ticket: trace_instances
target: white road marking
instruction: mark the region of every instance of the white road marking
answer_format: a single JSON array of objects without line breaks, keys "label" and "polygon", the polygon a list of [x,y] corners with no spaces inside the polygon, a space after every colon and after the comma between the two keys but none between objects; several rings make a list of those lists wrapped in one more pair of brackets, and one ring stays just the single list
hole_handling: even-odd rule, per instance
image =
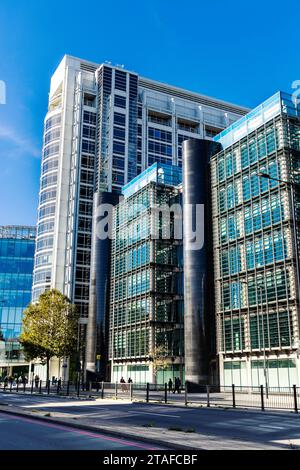
[{"label": "white road marking", "polygon": [[258,426],[262,428],[273,429],[280,429],[278,430],[286,429],[284,427],[269,425],[260,425]]},{"label": "white road marking", "polygon": [[138,411],[130,411],[132,410],[128,411],[128,413],[139,414],[145,414],[152,415],[168,417],[179,418],[182,416],[176,415],[165,414],[159,413],[148,412]]}]

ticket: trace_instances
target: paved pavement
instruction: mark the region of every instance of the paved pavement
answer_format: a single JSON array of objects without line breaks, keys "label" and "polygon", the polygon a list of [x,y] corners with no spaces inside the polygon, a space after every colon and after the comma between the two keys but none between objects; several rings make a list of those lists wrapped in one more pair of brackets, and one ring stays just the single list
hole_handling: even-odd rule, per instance
[{"label": "paved pavement", "polygon": [[122,432],[137,440],[141,436],[154,441],[158,439],[168,444],[189,446],[195,449],[257,449],[300,448],[300,416],[292,413],[265,413],[260,411],[224,410],[215,408],[211,409],[203,408],[199,409],[155,404],[137,403],[109,400],[97,400],[81,401],[70,399],[51,397],[5,395],[0,394],[0,405],[5,403],[13,406],[6,406],[6,409],[11,409],[15,406],[34,415],[46,415],[65,422],[77,423],[107,432],[112,431]]}]

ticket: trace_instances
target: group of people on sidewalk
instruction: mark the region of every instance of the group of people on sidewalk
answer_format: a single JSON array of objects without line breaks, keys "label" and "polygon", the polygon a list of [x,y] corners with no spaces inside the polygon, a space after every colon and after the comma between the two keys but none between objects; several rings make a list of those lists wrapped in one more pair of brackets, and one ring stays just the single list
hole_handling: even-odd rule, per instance
[{"label": "group of people on sidewalk", "polygon": [[179,377],[175,377],[174,380],[174,388],[173,386],[173,382],[171,378],[169,380],[168,385],[169,393],[173,392],[174,393],[180,393],[181,391],[181,381]]},{"label": "group of people on sidewalk", "polygon": [[26,384],[28,381],[27,377],[23,374],[22,375],[18,377],[10,375],[5,376],[3,381],[4,385],[4,388],[11,386],[16,383],[19,383]]},{"label": "group of people on sidewalk", "polygon": [[[123,375],[120,380],[121,385],[122,383],[121,387],[122,391],[126,391],[128,390],[125,379],[124,380]],[[129,384],[133,383],[132,379],[129,376],[128,383]]]}]

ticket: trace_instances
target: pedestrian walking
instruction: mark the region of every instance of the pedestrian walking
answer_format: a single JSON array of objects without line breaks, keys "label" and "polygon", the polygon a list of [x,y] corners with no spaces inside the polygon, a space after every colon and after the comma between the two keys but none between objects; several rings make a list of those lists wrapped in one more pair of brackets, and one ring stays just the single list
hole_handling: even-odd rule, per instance
[{"label": "pedestrian walking", "polygon": [[39,383],[40,379],[38,375],[35,375],[34,381],[35,383],[35,387],[38,388],[39,387]]},{"label": "pedestrian walking", "polygon": [[176,390],[179,394],[180,392],[180,390],[181,382],[179,377],[175,377],[175,384],[174,388],[173,393],[176,393]]},{"label": "pedestrian walking", "polygon": [[181,394],[181,381],[179,377],[178,378],[178,390],[177,388],[179,394],[180,392]]},{"label": "pedestrian walking", "polygon": [[124,380],[123,375],[120,380],[120,382],[122,385],[121,384],[121,389],[122,391],[126,391],[125,378]]},{"label": "pedestrian walking", "polygon": [[173,388],[173,382],[171,378],[170,377],[168,384],[169,393],[171,393]]},{"label": "pedestrian walking", "polygon": [[4,389],[7,387],[8,383],[8,376],[5,376],[4,381]]}]

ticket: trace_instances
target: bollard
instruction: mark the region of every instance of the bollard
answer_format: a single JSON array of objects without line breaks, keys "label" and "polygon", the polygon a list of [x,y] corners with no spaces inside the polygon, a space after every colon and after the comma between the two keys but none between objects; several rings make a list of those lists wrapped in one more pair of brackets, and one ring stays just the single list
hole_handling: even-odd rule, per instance
[{"label": "bollard", "polygon": [[10,385],[10,393],[12,390],[12,386],[13,382],[11,380]]},{"label": "bollard", "polygon": [[78,379],[77,384],[77,397],[79,397],[80,393],[80,379]]},{"label": "bollard", "polygon": [[25,393],[26,389],[26,381],[24,381],[23,386],[23,393]]},{"label": "bollard", "polygon": [[33,386],[34,382],[32,379],[31,386],[31,395],[33,392]]},{"label": "bollard", "polygon": [[210,407],[210,386],[208,385],[206,386],[207,392],[207,407]]},{"label": "bollard", "polygon": [[168,386],[166,382],[165,385],[165,391],[164,389],[165,393],[165,404],[167,404],[167,388]]},{"label": "bollard", "polygon": [[96,392],[99,393],[99,382],[96,382]]},{"label": "bollard", "polygon": [[236,385],[232,384],[232,398],[233,408],[236,408],[235,393],[235,386]]},{"label": "bollard", "polygon": [[293,385],[293,389],[294,401],[294,405],[295,413],[298,413],[297,395],[297,390],[296,385]]},{"label": "bollard", "polygon": [[261,408],[263,412],[265,410],[264,403],[264,394],[263,385],[260,386],[261,398]]},{"label": "bollard", "polygon": [[47,393],[49,396],[50,392],[50,381],[48,378],[47,385]]},{"label": "bollard", "polygon": [[101,398],[104,399],[104,383],[102,380]]},{"label": "bollard", "polygon": [[69,395],[69,389],[70,383],[68,379],[67,386],[67,392],[66,393],[68,397]]},{"label": "bollard", "polygon": [[146,385],[146,401],[148,404],[149,400],[149,387],[150,389],[149,384],[148,382]]},{"label": "bollard", "polygon": [[42,394],[42,379],[40,382],[39,393]]},{"label": "bollard", "polygon": [[188,381],[186,381],[185,384],[185,406],[189,405],[188,404]]},{"label": "bollard", "polygon": [[115,382],[115,398],[117,401],[117,382]]},{"label": "bollard", "polygon": [[19,389],[19,380],[17,380],[17,385],[16,390],[18,393]]}]

